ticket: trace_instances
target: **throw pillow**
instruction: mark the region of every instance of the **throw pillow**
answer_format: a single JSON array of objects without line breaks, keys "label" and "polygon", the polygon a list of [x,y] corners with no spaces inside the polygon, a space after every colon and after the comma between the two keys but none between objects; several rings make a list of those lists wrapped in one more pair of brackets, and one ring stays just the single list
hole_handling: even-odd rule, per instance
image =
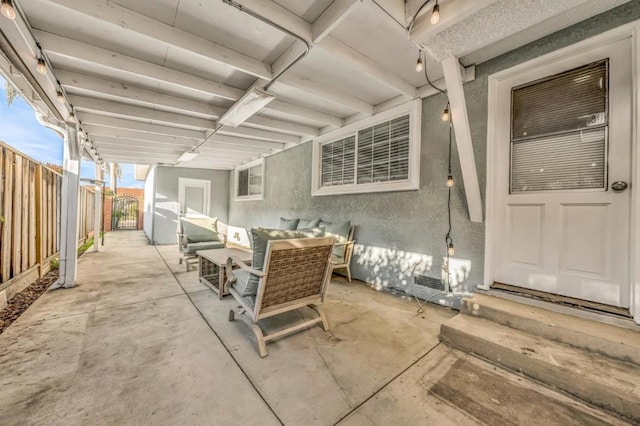
[{"label": "throw pillow", "polygon": [[[268,241],[273,240],[277,240],[301,238],[311,238],[324,236],[324,231],[320,228],[316,228],[300,230],[289,230],[260,228],[252,228],[251,233],[253,244],[252,269],[263,270],[264,262],[267,249]],[[256,295],[260,278],[252,274],[242,294],[243,297]]]},{"label": "throw pillow", "polygon": [[278,229],[285,230],[296,230],[299,220],[298,218],[292,219],[281,218],[279,220]]},{"label": "throw pillow", "polygon": [[[352,222],[348,221],[343,223],[336,223],[338,224],[324,222],[324,226],[326,235],[331,235],[336,239],[336,243],[343,243],[348,241],[349,233],[351,227],[351,223]],[[334,256],[340,258],[344,257],[345,248],[344,244],[339,246],[335,246],[333,252]]]},{"label": "throw pillow", "polygon": [[217,218],[181,218],[182,231],[187,237],[187,242],[192,243],[214,241],[219,241],[219,237],[217,231]]},{"label": "throw pillow", "polygon": [[320,222],[320,219],[310,220],[304,219],[300,219],[297,225],[297,229],[301,229],[314,228],[318,227]]}]

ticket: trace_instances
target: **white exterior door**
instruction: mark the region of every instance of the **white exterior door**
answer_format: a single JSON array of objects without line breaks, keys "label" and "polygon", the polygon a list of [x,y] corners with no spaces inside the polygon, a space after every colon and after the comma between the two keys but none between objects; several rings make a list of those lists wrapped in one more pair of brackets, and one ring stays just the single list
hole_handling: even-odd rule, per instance
[{"label": "white exterior door", "polygon": [[[621,182],[631,185],[631,107],[632,103],[631,38],[623,40],[536,68],[530,69],[499,82],[493,99],[498,117],[491,163],[496,169],[490,172],[492,199],[490,260],[493,281],[620,307],[629,307],[630,200],[631,192]],[[602,112],[595,106],[586,107],[591,113],[581,116],[585,108],[574,108],[586,99],[596,105],[599,89],[604,95]],[[565,91],[576,97],[556,99],[551,96],[554,85],[574,85]],[[552,128],[560,113],[570,116],[575,109],[574,124],[565,119],[562,130],[554,132]],[[576,71],[595,63],[604,64],[604,74]],[[555,109],[558,104],[566,105],[562,113]]]},{"label": "white exterior door", "polygon": [[179,178],[179,217],[206,217],[210,215],[210,181],[197,179]]}]

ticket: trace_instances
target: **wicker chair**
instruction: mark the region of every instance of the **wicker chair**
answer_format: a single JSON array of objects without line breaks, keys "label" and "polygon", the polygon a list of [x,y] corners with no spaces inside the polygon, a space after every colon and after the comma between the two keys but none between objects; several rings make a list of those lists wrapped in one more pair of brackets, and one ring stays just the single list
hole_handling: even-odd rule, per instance
[{"label": "wicker chair", "polygon": [[[332,237],[322,237],[268,241],[263,270],[257,270],[246,265],[240,259],[233,257],[228,259],[227,270],[232,271],[233,263],[241,269],[234,270],[230,275],[228,288],[233,297],[240,303],[241,309],[238,313],[245,322],[252,328],[257,340],[260,356],[265,357],[268,353],[266,347],[267,342],[321,322],[324,330],[328,332],[329,326],[325,314],[317,304],[323,301],[330,275],[330,259],[334,241]],[[307,321],[301,322],[268,335],[265,335],[258,323],[261,319],[297,309],[307,306],[318,312],[318,317]],[[260,278],[256,296],[243,296],[236,283],[243,270]],[[229,321],[233,321],[236,313],[233,309],[229,311]]]}]

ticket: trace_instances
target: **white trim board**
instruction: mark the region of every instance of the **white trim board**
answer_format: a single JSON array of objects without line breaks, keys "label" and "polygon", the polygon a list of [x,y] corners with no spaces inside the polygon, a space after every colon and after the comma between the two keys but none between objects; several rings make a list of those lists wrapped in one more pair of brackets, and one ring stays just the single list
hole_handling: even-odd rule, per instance
[{"label": "white trim board", "polygon": [[[260,158],[243,164],[234,168],[234,178],[233,193],[234,201],[241,201],[260,200],[264,200],[265,180],[265,163],[264,158]],[[252,195],[242,196],[238,196],[238,175],[240,171],[248,169],[258,165],[262,165],[261,193]]]},{"label": "white trim board", "polygon": [[495,169],[494,159],[498,148],[494,142],[497,132],[499,116],[496,106],[498,105],[498,90],[501,82],[527,72],[533,68],[547,67],[552,75],[554,67],[568,58],[584,54],[595,48],[628,38],[632,38],[632,91],[633,95],[632,106],[632,156],[634,163],[632,167],[631,202],[631,215],[630,232],[631,236],[630,253],[630,312],[636,323],[640,324],[640,186],[632,184],[640,180],[640,136],[638,127],[640,120],[640,40],[640,21],[635,21],[582,41],[493,74],[488,77],[488,96],[487,155],[486,206],[484,281],[478,288],[488,290],[494,279],[492,247],[495,243],[493,236],[493,219],[495,215],[494,207]]},{"label": "white trim board", "polygon": [[[422,99],[416,99],[350,124],[313,139],[311,195],[316,196],[397,191],[418,190],[420,186],[420,164]],[[409,179],[404,181],[386,182],[370,184],[354,184],[329,187],[321,187],[320,179],[321,175],[321,156],[320,149],[323,144],[336,141],[356,133],[362,129],[370,127],[382,122],[389,121],[408,114],[410,115],[409,158]]]},{"label": "white trim board", "polygon": [[198,179],[179,177],[178,200],[178,214],[180,218],[188,213],[181,210],[184,203],[185,192],[184,188],[188,186],[203,188],[203,207],[205,211],[202,214],[206,216],[210,216],[210,207],[211,181],[204,179]]},{"label": "white trim board", "polygon": [[463,86],[464,83],[458,58],[452,56],[442,61],[442,65],[446,83],[448,99],[450,103],[451,121],[455,135],[455,140],[458,152],[460,166],[464,187],[469,217],[472,222],[481,223],[483,219],[482,210],[482,203],[471,134]]}]

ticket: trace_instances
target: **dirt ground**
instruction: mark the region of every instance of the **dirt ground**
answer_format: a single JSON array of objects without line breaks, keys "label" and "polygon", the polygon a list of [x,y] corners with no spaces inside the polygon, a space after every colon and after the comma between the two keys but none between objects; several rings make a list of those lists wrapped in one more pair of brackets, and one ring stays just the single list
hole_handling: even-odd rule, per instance
[{"label": "dirt ground", "polygon": [[12,323],[36,300],[58,279],[58,270],[48,272],[44,277],[39,279],[20,292],[15,295],[9,300],[6,308],[0,312],[0,335]]}]

